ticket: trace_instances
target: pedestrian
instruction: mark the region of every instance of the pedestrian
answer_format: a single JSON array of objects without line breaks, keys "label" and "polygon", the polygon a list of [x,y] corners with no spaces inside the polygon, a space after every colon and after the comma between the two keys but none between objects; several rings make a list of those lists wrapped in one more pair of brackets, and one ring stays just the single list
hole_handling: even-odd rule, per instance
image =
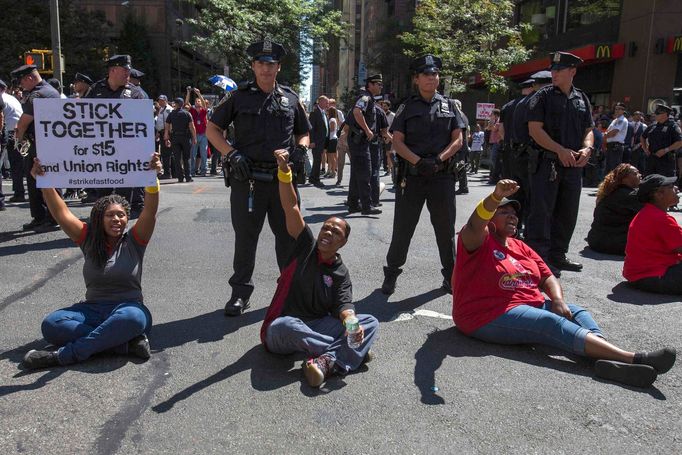
[{"label": "pedestrian", "polygon": [[646,175],[655,174],[660,174],[666,176],[674,176],[676,173],[676,150],[682,147],[682,134],[679,125],[669,116],[672,112],[672,108],[666,105],[658,104],[655,109],[655,123],[652,123],[644,132],[641,137],[640,142],[646,156]]},{"label": "pedestrian", "polygon": [[406,262],[409,246],[425,202],[430,215],[431,223],[434,229],[440,258],[443,289],[451,293],[450,281],[454,265],[455,182],[452,158],[462,145],[462,135],[465,125],[453,102],[436,91],[440,83],[439,73],[443,63],[439,57],[427,54],[412,61],[411,66],[416,92],[399,107],[392,125],[394,147],[400,159],[397,180],[396,197],[392,236],[384,270],[384,279],[381,289],[384,294],[389,295],[394,293],[398,276],[402,273],[402,267]]},{"label": "pedestrian", "polygon": [[339,123],[338,116],[338,112],[336,108],[330,106],[327,111],[329,130],[329,135],[327,149],[326,148],[328,167],[329,165],[329,172],[324,176],[330,178],[336,178],[337,174],[337,156],[338,134],[338,127]]},{"label": "pedestrian", "polygon": [[370,204],[372,208],[381,207],[380,196],[382,190],[380,178],[380,172],[382,160],[382,156],[384,153],[383,145],[386,140],[390,140],[390,136],[388,132],[388,122],[385,114],[379,103],[375,103],[376,117],[375,126],[373,130],[374,135],[372,141],[370,141],[370,161],[371,165],[370,180]]},{"label": "pedestrian", "polygon": [[467,172],[467,164],[469,160],[470,150],[469,144],[471,137],[470,127],[468,118],[462,110],[461,100],[453,99],[454,105],[463,121],[465,125],[465,127],[462,132],[462,146],[455,154],[453,159],[456,161],[456,179],[459,185],[459,187],[455,194],[458,195],[469,194]]},{"label": "pedestrian", "polygon": [[24,169],[23,158],[16,147],[16,141],[15,130],[23,112],[21,104],[14,96],[7,92],[7,86],[5,82],[0,79],[0,98],[5,107],[1,108],[4,119],[4,128],[0,128],[0,133],[4,133],[4,139],[2,147],[3,152],[7,157],[9,161],[13,195],[7,201],[13,203],[25,202],[24,173]]},{"label": "pedestrian", "polygon": [[[235,242],[233,266],[234,271],[229,280],[233,292],[225,307],[225,315],[238,317],[249,305],[249,300],[254,288],[252,279],[259,236],[266,216],[275,238],[275,251],[278,265],[281,271],[287,263],[293,241],[287,232],[285,216],[281,206],[278,185],[276,179],[277,163],[272,151],[282,149],[288,150],[297,174],[303,172],[302,161],[307,154],[310,126],[303,106],[297,94],[290,88],[279,84],[276,79],[281,67],[280,60],[286,53],[284,47],[268,39],[247,47],[255,80],[241,84],[229,99],[216,107],[207,127],[207,137],[216,151],[227,157],[223,162],[229,164],[230,171],[226,173],[231,190],[230,199],[232,225],[235,232]],[[234,122],[234,141],[228,143],[222,133]]]},{"label": "pedestrian", "polygon": [[323,165],[321,160],[326,149],[329,136],[329,122],[326,111],[328,107],[328,98],[323,95],[318,98],[309,118],[311,126],[310,137],[310,145],[313,156],[312,168],[309,180],[310,183],[316,186],[323,186],[320,179],[320,172]]},{"label": "pedestrian", "polygon": [[383,79],[381,74],[375,74],[367,77],[364,89],[360,93],[354,104],[354,106],[346,119],[346,124],[349,129],[348,143],[351,162],[351,172],[348,195],[348,213],[360,212],[364,215],[373,215],[380,214],[382,210],[371,206],[371,172],[372,174],[370,143],[374,138],[377,119],[374,97],[380,95],[383,87]]},{"label": "pedestrian", "polygon": [[582,183],[582,171],[594,151],[593,142],[591,107],[588,96],[572,83],[582,59],[570,53],[556,52],[550,55],[552,84],[540,90],[528,101],[528,128],[534,144],[530,159],[531,181],[531,201],[526,234],[527,243],[547,262],[555,275],[560,276],[560,270],[582,271],[582,264],[569,260],[566,255],[577,220]]},{"label": "pedestrian", "polygon": [[[81,248],[84,256],[83,274],[86,288],[85,300],[72,306],[52,312],[43,320],[41,328],[44,339],[57,350],[31,350],[24,357],[23,366],[29,369],[35,369],[83,362],[96,353],[107,351],[149,360],[151,353],[147,337],[152,325],[152,317],[144,302],[141,285],[143,262],[146,249],[154,231],[159,200],[159,184],[157,180],[155,185],[145,188],[147,201],[134,227],[127,229],[130,215],[130,205],[121,195],[113,194],[104,196],[94,204],[88,222],[83,222],[73,214],[57,192],[51,188],[43,188],[42,193],[51,213],[66,235]],[[36,157],[31,170],[32,177],[46,174]],[[149,163],[151,170],[161,171],[160,159],[155,153]]]},{"label": "pedestrian", "polygon": [[[147,99],[147,95],[139,88],[129,82],[129,78],[132,67],[132,60],[129,54],[123,55],[113,55],[107,62],[107,77],[94,83],[84,98],[93,99]],[[145,194],[143,188],[139,187],[133,188],[111,188],[91,189],[87,190],[88,196],[81,201],[85,203],[92,202],[107,194],[115,193],[123,195],[129,202],[131,206],[131,216],[134,217],[141,212],[144,202]]]},{"label": "pedestrian", "polygon": [[501,160],[502,156],[500,151],[501,139],[501,134],[499,121],[500,115],[500,109],[493,109],[490,116],[486,128],[489,132],[488,145],[489,143],[490,172],[487,184],[494,185],[499,180],[501,173]]},{"label": "pedestrian", "polygon": [[[278,174],[280,199],[285,216],[288,233],[295,241],[288,265],[284,268],[277,284],[277,289],[265,316],[261,331],[261,340],[268,351],[279,354],[302,352],[311,357],[303,363],[303,371],[309,386],[317,388],[332,375],[350,373],[371,359],[372,354],[370,349],[378,331],[378,321],[371,315],[356,314],[353,302],[351,277],[338,252],[347,242],[351,231],[347,221],[337,217],[330,217],[324,222],[316,240],[301,214],[297,200],[296,190],[292,184],[293,175],[289,166],[288,152],[284,149],[275,151],[279,166]],[[351,321],[359,324],[357,331],[349,334]]]},{"label": "pedestrian", "polygon": [[[491,194],[480,202],[459,234],[457,250],[457,268],[453,278],[453,318],[459,330],[467,335],[485,342],[508,345],[527,344],[542,344],[578,355],[595,359],[595,373],[597,377],[639,387],[650,387],[657,377],[671,369],[676,359],[676,349],[666,348],[652,352],[628,352],[607,341],[601,329],[589,312],[582,307],[565,302],[562,286],[539,255],[522,241],[514,238],[517,230],[519,203],[506,198],[518,191],[518,184],[512,180],[501,180]],[[589,122],[593,121],[587,110]]]},{"label": "pedestrian", "polygon": [[640,110],[633,113],[632,125],[633,129],[632,146],[631,158],[630,162],[642,173],[644,173],[646,168],[646,157],[641,144],[641,137],[647,127],[643,120],[643,114]]},{"label": "pedestrian", "polygon": [[190,155],[191,147],[197,144],[197,134],[191,114],[183,108],[185,104],[180,96],[179,97],[174,100],[174,110],[167,116],[164,133],[164,139],[166,147],[169,147],[172,151],[175,168],[174,172],[177,177],[178,183],[189,182],[193,182],[191,175]]},{"label": "pedestrian", "polygon": [[471,143],[471,147],[470,151],[471,155],[471,160],[470,173],[474,174],[478,173],[480,162],[482,152],[485,140],[485,134],[480,124],[477,122],[475,126],[475,130],[472,134]]},{"label": "pedestrian", "polygon": [[625,117],[625,105],[622,103],[617,103],[614,107],[614,119],[609,125],[604,136],[607,142],[605,156],[605,174],[610,173],[617,166],[623,162],[624,156],[625,140],[627,135],[628,123]]},{"label": "pedestrian", "polygon": [[57,225],[47,208],[41,192],[37,189],[35,178],[29,173],[33,163],[33,159],[37,157],[35,141],[34,108],[34,100],[41,98],[59,98],[59,92],[42,79],[35,65],[23,65],[16,69],[11,74],[12,79],[17,79],[24,96],[22,104],[22,114],[16,126],[16,147],[23,152],[25,149],[24,167],[29,199],[30,210],[32,221],[23,225],[23,230],[43,231],[56,229]]},{"label": "pedestrian", "polygon": [[[382,155],[382,164],[384,172],[384,176],[391,174],[393,166],[393,162],[392,139],[390,138],[384,138],[383,145],[384,143],[384,152]],[[395,117],[395,113],[390,110],[391,106],[391,102],[388,100],[382,100],[379,104],[385,114],[388,125],[389,130]]]},{"label": "pedestrian", "polygon": [[176,175],[174,171],[175,164],[172,157],[172,150],[167,144],[164,137],[166,122],[172,110],[172,109],[168,103],[168,99],[166,95],[162,94],[158,96],[157,100],[159,107],[155,121],[156,140],[159,144],[159,151],[163,166],[163,175],[158,178],[163,179],[169,179]]},{"label": "pedestrian", "polygon": [[195,93],[195,103],[188,110],[193,120],[197,141],[191,146],[190,161],[190,172],[191,176],[206,176],[208,161],[208,145],[205,133],[206,129],[208,113],[206,100],[203,96],[198,88],[187,87],[185,99],[185,105],[190,104],[190,97],[191,93]]}]

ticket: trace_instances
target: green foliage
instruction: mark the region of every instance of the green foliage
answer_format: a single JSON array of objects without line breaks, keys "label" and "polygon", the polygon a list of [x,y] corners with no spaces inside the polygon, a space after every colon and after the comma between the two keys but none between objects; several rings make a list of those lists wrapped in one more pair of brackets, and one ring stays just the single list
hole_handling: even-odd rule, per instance
[{"label": "green foliage", "polygon": [[[76,72],[84,72],[94,79],[102,78],[104,71],[104,49],[109,43],[108,34],[110,26],[101,12],[89,13],[82,10],[74,0],[61,0],[59,4],[60,8],[60,26],[62,53],[65,57],[65,66],[64,83],[67,88]],[[51,49],[50,17],[49,2],[42,0],[2,0],[3,24],[0,28],[0,77],[9,83],[9,73],[22,64],[23,53],[32,49]],[[64,92],[68,94],[68,87]]]},{"label": "green foliage", "polygon": [[451,77],[453,91],[460,91],[464,89],[464,79],[473,74],[481,74],[491,92],[506,90],[506,82],[500,73],[506,70],[513,64],[521,62],[528,58],[528,52],[521,42],[521,28],[512,26],[511,21],[514,10],[514,3],[510,0],[421,0],[416,10],[413,21],[414,30],[398,36],[406,47],[405,52],[408,56],[415,56],[426,53],[432,53],[443,58],[443,74]]},{"label": "green foliage", "polygon": [[145,73],[142,83],[142,88],[148,93],[158,93],[159,89],[158,66],[154,55],[148,30],[145,21],[137,18],[130,13],[124,20],[121,29],[116,51],[119,54],[129,54],[132,58],[133,67]]},{"label": "green foliage", "polygon": [[199,17],[188,21],[200,31],[187,44],[206,54],[220,55],[225,57],[230,68],[230,76],[236,80],[251,77],[250,62],[245,52],[248,45],[267,37],[282,44],[287,49],[288,55],[282,60],[282,73],[279,79],[295,86],[300,83],[302,65],[310,63],[313,57],[313,41],[317,50],[326,50],[328,46],[328,39],[333,36],[341,36],[344,30],[340,11],[329,11],[327,0],[193,0],[197,4],[201,4]]}]

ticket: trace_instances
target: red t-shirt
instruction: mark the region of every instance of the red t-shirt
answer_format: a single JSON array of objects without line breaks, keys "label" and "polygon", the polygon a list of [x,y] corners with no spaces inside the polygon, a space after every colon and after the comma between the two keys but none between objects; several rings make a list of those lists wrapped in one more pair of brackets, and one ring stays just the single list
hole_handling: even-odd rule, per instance
[{"label": "red t-shirt", "polygon": [[202,108],[198,110],[194,107],[190,107],[190,113],[193,119],[197,135],[201,134],[205,134],[207,125],[207,110]]},{"label": "red t-shirt", "polygon": [[522,241],[511,238],[507,239],[506,248],[489,234],[480,248],[471,253],[467,252],[462,243],[461,236],[458,238],[456,263],[452,281],[453,291],[453,319],[458,329],[466,334],[471,333],[513,308],[525,304],[540,308],[546,300],[538,286],[541,280],[553,274],[537,253]]},{"label": "red t-shirt", "polygon": [[682,254],[673,252],[676,249],[682,247],[682,229],[674,218],[666,212],[647,202],[630,223],[625,251],[626,255],[623,270],[623,275],[627,280],[632,282],[649,277],[660,277],[664,275],[669,267],[678,264],[682,259]]}]

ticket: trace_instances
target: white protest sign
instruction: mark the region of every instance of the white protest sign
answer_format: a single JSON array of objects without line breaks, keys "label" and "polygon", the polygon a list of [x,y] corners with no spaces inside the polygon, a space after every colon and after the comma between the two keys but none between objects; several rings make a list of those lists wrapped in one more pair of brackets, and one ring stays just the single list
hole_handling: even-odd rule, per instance
[{"label": "white protest sign", "polygon": [[490,118],[493,109],[495,109],[495,103],[476,103],[476,120],[486,120]]},{"label": "white protest sign", "polygon": [[34,121],[37,155],[46,173],[37,179],[37,187],[42,188],[90,188],[113,187],[140,187],[156,185],[156,172],[149,169],[149,162],[155,149],[152,100],[124,99],[68,99],[46,98],[34,100]]}]

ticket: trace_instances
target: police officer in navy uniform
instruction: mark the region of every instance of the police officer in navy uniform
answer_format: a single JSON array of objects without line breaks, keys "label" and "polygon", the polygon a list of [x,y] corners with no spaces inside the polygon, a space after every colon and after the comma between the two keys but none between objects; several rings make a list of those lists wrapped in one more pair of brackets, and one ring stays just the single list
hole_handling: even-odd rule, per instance
[{"label": "police officer in navy uniform", "polygon": [[658,174],[670,177],[676,175],[676,150],[682,147],[682,136],[680,131],[680,127],[671,116],[673,109],[666,105],[658,104],[654,111],[656,122],[648,127],[642,134],[640,141],[642,148],[646,155],[646,175],[653,174]]},{"label": "police officer in navy uniform", "polygon": [[411,66],[418,91],[404,102],[398,109],[391,127],[394,148],[400,158],[398,171],[392,240],[387,255],[387,265],[384,269],[383,293],[389,295],[395,291],[396,282],[406,261],[409,246],[425,202],[430,213],[430,218],[434,229],[442,267],[443,287],[446,291],[451,292],[450,282],[454,266],[455,187],[455,176],[453,171],[454,155],[462,146],[462,134],[465,124],[453,102],[437,92],[442,60],[429,54],[413,60]]},{"label": "police officer in navy uniform", "polygon": [[521,84],[522,97],[513,109],[512,121],[511,125],[505,125],[505,143],[508,138],[507,133],[510,133],[510,141],[509,166],[510,178],[516,181],[521,188],[514,196],[521,206],[518,227],[518,235],[522,237],[526,225],[529,211],[530,195],[529,150],[531,139],[528,129],[528,102],[535,92],[552,82],[550,71],[545,70],[533,74],[530,78]]},{"label": "police officer in navy uniform", "polygon": [[[217,107],[208,123],[206,134],[213,147],[221,153],[230,170],[229,174],[231,217],[235,235],[235,247],[233,265],[234,272],[229,281],[232,288],[232,295],[225,307],[225,315],[238,317],[249,305],[249,300],[254,288],[252,277],[258,240],[266,215],[275,237],[275,252],[280,270],[285,266],[293,241],[287,232],[284,213],[280,203],[277,176],[277,164],[273,151],[285,149],[290,152],[290,161],[296,164],[297,172],[303,172],[302,160],[307,154],[310,126],[304,109],[297,94],[290,88],[277,83],[276,77],[281,68],[280,61],[286,52],[281,45],[267,39],[247,47],[255,80],[241,84],[231,97]],[[234,123],[234,142],[228,143],[223,135],[223,131]]]},{"label": "police officer in navy uniform", "polygon": [[144,90],[141,86],[142,79],[145,75],[145,73],[141,71],[134,68],[131,68],[129,79],[129,82],[133,85],[137,87],[139,91],[141,91],[145,98],[149,98],[148,94]]},{"label": "police officer in navy uniform", "polygon": [[370,144],[370,162],[371,166],[370,179],[370,203],[371,207],[378,207],[382,206],[380,199],[381,190],[380,171],[382,160],[382,155],[384,152],[384,139],[389,139],[390,135],[388,132],[388,120],[385,113],[379,103],[381,97],[375,97],[375,102],[376,120],[374,128],[372,130],[374,136]]},{"label": "police officer in navy uniform", "polygon": [[88,92],[93,83],[92,79],[87,75],[83,73],[77,72],[74,77],[73,88],[75,92],[74,97],[79,98],[83,98]]},{"label": "police officer in navy uniform", "polygon": [[569,260],[566,255],[577,220],[582,183],[582,171],[594,150],[592,129],[593,125],[590,101],[585,93],[573,86],[573,78],[582,59],[570,53],[556,52],[551,55],[552,85],[539,90],[528,102],[528,125],[533,144],[530,160],[531,182],[531,203],[525,240],[549,265],[555,275],[560,275],[560,270],[581,271],[583,265]]},{"label": "police officer in navy uniform", "polygon": [[357,98],[353,108],[346,117],[346,124],[349,128],[348,146],[351,159],[351,171],[348,196],[348,213],[360,212],[364,215],[381,214],[381,210],[371,206],[371,161],[370,142],[374,139],[377,121],[374,96],[380,95],[383,85],[381,73],[367,77],[365,87]]},{"label": "police officer in navy uniform", "polygon": [[27,154],[24,158],[24,167],[27,184],[32,221],[23,225],[23,229],[40,231],[56,228],[56,224],[48,210],[41,192],[36,186],[36,181],[29,172],[33,165],[33,161],[36,156],[34,117],[34,101],[39,98],[60,98],[60,93],[42,79],[35,65],[23,65],[11,72],[11,78],[17,80],[23,91],[23,99],[22,103],[23,113],[19,119],[16,129],[16,149],[23,149],[24,141],[28,140],[30,144]]},{"label": "police officer in navy uniform", "polygon": [[[107,61],[108,71],[108,76],[94,83],[88,92],[83,98],[118,99],[146,99],[147,97],[143,91],[129,82],[130,73],[132,68],[130,55],[114,55]],[[88,189],[88,196],[81,201],[85,203],[92,202],[101,197],[114,192],[123,196],[129,201],[131,208],[131,213],[139,213],[144,203],[144,190],[142,187],[128,188],[100,188],[95,191]]]}]

